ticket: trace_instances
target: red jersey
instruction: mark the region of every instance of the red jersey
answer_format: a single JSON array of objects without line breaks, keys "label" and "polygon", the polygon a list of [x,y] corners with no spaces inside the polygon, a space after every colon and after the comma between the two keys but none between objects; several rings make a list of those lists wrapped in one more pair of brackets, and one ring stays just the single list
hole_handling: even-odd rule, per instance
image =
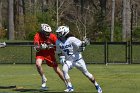
[{"label": "red jersey", "polygon": [[[41,45],[41,43],[46,43],[48,45],[53,44],[54,46],[57,40],[57,36],[55,34],[51,33],[50,32],[50,36],[47,38],[40,32],[39,32],[35,34],[34,39],[34,44],[38,43],[36,44]],[[36,52],[36,59],[39,58],[43,60],[48,60],[46,61],[51,63],[56,61],[55,56],[55,52],[56,48],[55,47],[53,48],[42,50],[41,50],[38,52]]]}]

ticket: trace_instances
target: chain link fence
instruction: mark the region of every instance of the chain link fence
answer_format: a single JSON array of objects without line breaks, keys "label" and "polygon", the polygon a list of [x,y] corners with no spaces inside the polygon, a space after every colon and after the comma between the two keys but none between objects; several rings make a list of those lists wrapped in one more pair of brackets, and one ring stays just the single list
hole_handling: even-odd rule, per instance
[{"label": "chain link fence", "polygon": [[[120,63],[127,64],[131,64],[140,63],[140,42],[132,42],[134,43],[128,42],[94,42],[90,44],[92,45],[87,46],[84,52],[82,52],[84,58],[86,63],[95,64],[116,64]],[[7,47],[3,48],[0,48],[0,64],[34,64],[35,62],[35,52],[33,46],[33,42],[16,42],[10,43],[12,42],[7,42]],[[56,57],[57,59],[57,56]]]}]

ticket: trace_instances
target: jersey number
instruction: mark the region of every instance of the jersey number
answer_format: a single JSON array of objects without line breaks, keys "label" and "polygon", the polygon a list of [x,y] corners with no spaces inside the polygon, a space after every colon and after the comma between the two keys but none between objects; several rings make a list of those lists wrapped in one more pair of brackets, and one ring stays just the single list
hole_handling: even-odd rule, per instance
[{"label": "jersey number", "polygon": [[71,55],[69,49],[66,49],[63,51],[67,53],[67,55]]}]

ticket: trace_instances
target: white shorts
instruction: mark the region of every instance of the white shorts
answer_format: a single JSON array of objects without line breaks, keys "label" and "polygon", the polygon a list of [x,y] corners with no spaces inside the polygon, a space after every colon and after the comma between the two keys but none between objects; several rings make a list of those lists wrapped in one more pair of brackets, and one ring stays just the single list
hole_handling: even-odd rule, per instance
[{"label": "white shorts", "polygon": [[74,62],[70,61],[66,61],[66,64],[69,70],[73,68],[74,67],[75,67],[81,71],[84,72],[88,71],[87,70],[85,62],[83,59],[81,59],[79,60]]}]

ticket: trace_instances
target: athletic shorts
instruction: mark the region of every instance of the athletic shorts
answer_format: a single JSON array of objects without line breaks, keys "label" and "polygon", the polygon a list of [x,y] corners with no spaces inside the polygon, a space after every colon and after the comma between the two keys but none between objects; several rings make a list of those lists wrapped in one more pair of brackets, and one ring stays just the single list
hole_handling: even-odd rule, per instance
[{"label": "athletic shorts", "polygon": [[55,56],[46,56],[48,57],[40,56],[36,56],[36,59],[38,59],[38,58],[43,60],[44,61],[45,60],[47,65],[51,67],[57,67],[58,65],[56,61]]}]

